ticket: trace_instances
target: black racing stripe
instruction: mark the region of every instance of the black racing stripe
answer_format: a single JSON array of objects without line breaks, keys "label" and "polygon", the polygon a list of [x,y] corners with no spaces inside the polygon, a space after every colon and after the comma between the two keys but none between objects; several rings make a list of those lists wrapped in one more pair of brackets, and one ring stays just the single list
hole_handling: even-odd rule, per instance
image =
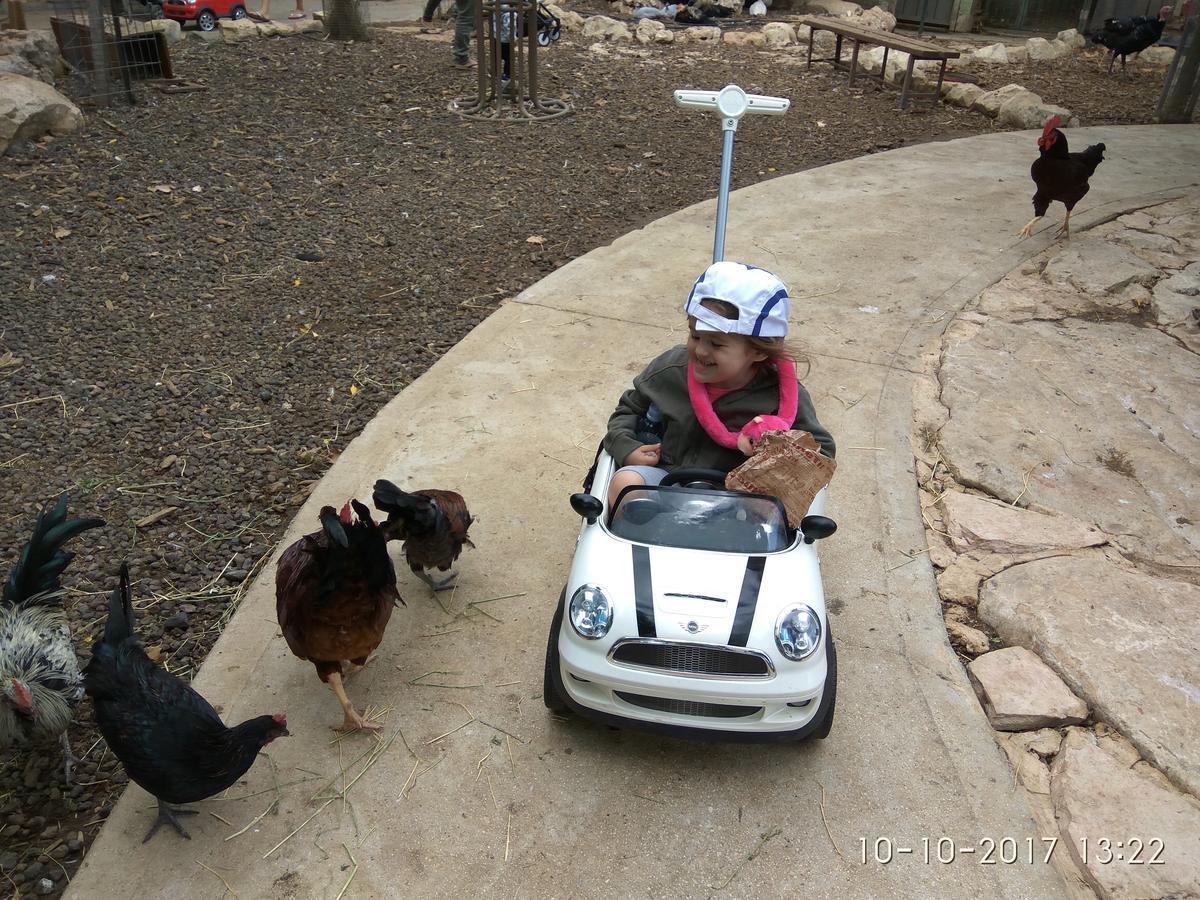
[{"label": "black racing stripe", "polygon": [[743,647],[747,645],[759,595],[762,577],[765,566],[765,556],[749,557],[729,641],[729,646],[738,646]]},{"label": "black racing stripe", "polygon": [[637,624],[639,637],[656,637],[656,633],[649,549],[645,546],[633,545],[633,569]]}]

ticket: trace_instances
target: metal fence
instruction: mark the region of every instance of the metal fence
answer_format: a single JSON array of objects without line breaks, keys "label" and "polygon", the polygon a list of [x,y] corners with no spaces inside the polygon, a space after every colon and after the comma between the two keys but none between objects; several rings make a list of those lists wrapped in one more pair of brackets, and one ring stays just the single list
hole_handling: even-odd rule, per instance
[{"label": "metal fence", "polygon": [[136,103],[136,83],[149,79],[172,78],[172,71],[168,46],[164,35],[153,22],[161,16],[161,7],[141,0],[53,0],[51,26],[61,53],[68,66],[68,89],[75,99],[86,105],[105,106],[115,103]]}]

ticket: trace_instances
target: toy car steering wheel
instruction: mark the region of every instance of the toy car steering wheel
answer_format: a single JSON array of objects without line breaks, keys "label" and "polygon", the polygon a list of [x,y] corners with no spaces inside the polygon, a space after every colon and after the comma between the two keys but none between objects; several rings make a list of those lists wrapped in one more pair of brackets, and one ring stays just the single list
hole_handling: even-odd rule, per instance
[{"label": "toy car steering wheel", "polygon": [[699,482],[709,483],[719,488],[723,489],[725,485],[726,473],[719,470],[700,468],[679,468],[668,473],[659,484],[662,487]]}]

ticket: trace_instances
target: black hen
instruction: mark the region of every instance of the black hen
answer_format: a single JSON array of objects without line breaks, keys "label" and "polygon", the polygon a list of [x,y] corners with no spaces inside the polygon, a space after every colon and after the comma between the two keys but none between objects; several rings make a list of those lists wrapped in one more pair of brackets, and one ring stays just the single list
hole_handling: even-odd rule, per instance
[{"label": "black hen", "polygon": [[425,570],[434,568],[448,571],[465,546],[475,547],[467,534],[473,520],[461,495],[453,491],[433,489],[405,492],[389,481],[381,479],[374,484],[373,501],[378,509],[387,513],[388,517],[382,526],[389,540],[403,540],[405,556],[411,570],[436,592],[451,587],[457,573],[453,573],[440,581],[434,580]]},{"label": "black hen", "polygon": [[182,837],[191,839],[176,818],[176,814],[196,814],[193,810],[173,809],[169,804],[194,802],[215,795],[232,785],[251,767],[261,749],[276,738],[288,735],[285,715],[263,715],[227,729],[212,706],[191,687],[148,659],[134,633],[128,566],[122,564],[119,588],[112,593],[105,632],[84,672],[87,693],[93,700],[96,721],[105,740],[132,780],[157,798],[159,815],[142,842],[148,841],[163,823],[172,825]]},{"label": "black hen", "polygon": [[67,497],[64,493],[53,508],[44,509],[37,520],[30,540],[25,544],[5,584],[0,609],[0,749],[13,744],[25,744],[35,735],[60,738],[64,751],[66,779],[69,783],[74,759],[66,737],[73,706],[83,695],[83,685],[67,621],[63,611],[59,577],[74,556],[62,548],[77,533],[105,524],[101,519],[67,519]]},{"label": "black hen", "polygon": [[1106,19],[1101,30],[1092,35],[1092,42],[1103,45],[1111,51],[1108,72],[1110,74],[1117,55],[1121,57],[1123,76],[1126,69],[1126,56],[1133,54],[1137,54],[1158,42],[1162,36],[1166,23],[1172,15],[1172,6],[1163,6],[1156,17],[1141,16],[1112,18]]},{"label": "black hen", "polygon": [[1062,122],[1060,116],[1053,116],[1046,124],[1038,141],[1039,157],[1032,165],[1030,172],[1037,189],[1032,199],[1035,215],[1018,234],[1027,238],[1038,219],[1045,215],[1050,203],[1057,200],[1067,207],[1066,217],[1057,236],[1069,235],[1069,220],[1072,209],[1090,190],[1089,179],[1103,159],[1106,146],[1102,143],[1089,146],[1082,152],[1069,153],[1066,135],[1056,127]]}]

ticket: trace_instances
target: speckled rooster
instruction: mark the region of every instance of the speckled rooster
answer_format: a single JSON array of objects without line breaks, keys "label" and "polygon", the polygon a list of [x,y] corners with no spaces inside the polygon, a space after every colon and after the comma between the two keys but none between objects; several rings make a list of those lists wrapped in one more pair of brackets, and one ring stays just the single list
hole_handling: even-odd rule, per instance
[{"label": "speckled rooster", "polygon": [[58,737],[64,749],[65,777],[69,783],[75,758],[71,752],[66,733],[72,718],[72,707],[83,695],[83,684],[63,606],[59,577],[74,556],[61,548],[78,533],[105,524],[100,518],[67,519],[67,495],[62,495],[53,508],[43,510],[4,587],[0,611],[0,747],[28,744],[34,736]]}]

